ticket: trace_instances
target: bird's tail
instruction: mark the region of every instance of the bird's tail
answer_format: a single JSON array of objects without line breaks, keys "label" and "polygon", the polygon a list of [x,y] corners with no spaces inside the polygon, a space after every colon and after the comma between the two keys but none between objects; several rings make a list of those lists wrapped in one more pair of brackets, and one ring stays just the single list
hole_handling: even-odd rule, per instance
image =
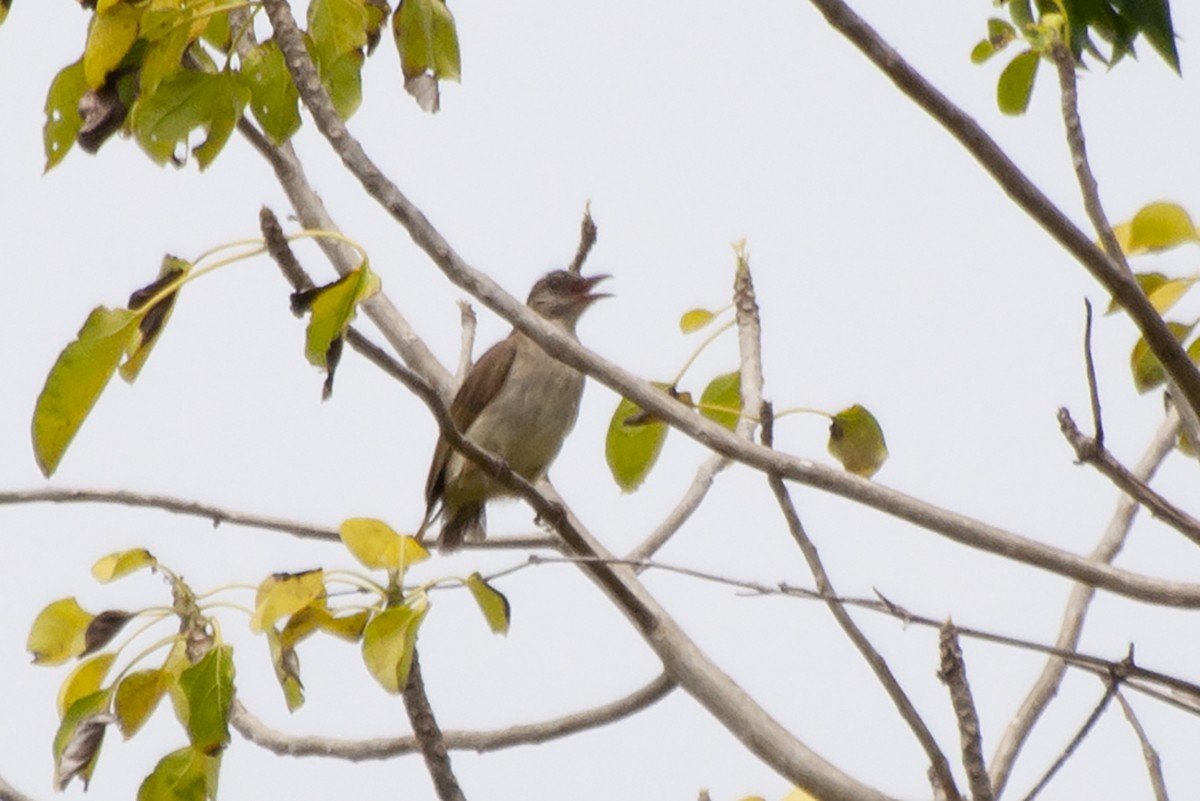
[{"label": "bird's tail", "polygon": [[[448,517],[443,509],[443,522],[438,541],[439,550],[444,553],[460,549],[465,542],[480,542],[484,541],[486,521],[485,504],[481,503],[466,504],[457,508]],[[426,526],[422,525],[422,534]]]}]

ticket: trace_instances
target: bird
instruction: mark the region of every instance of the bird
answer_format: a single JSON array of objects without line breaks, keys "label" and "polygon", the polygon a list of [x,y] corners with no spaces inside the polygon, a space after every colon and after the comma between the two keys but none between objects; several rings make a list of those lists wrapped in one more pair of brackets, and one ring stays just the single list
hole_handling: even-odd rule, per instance
[{"label": "bird", "polygon": [[[467,372],[451,404],[450,415],[456,428],[476,445],[503,460],[511,470],[532,483],[544,477],[576,421],[584,383],[583,374],[547,354],[535,341],[515,328],[508,337],[489,348]],[[422,542],[434,519],[442,519],[438,545],[442,552],[457,550],[467,541],[481,541],[485,533],[485,503],[512,493],[451,446],[442,435],[435,447],[425,487],[426,515],[416,538]],[[612,295],[591,291],[609,275],[584,276],[568,270],[555,270],[542,277],[533,287],[526,302],[530,309],[574,336],[578,319],[595,301]]]}]

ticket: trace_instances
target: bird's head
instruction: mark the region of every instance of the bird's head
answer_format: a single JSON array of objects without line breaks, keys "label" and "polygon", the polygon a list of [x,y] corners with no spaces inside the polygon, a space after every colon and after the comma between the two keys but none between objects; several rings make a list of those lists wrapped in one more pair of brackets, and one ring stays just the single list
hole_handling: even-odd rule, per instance
[{"label": "bird's head", "polygon": [[527,303],[538,314],[551,321],[560,322],[573,329],[576,322],[582,313],[596,300],[612,296],[608,293],[596,293],[591,290],[600,282],[610,277],[604,274],[588,277],[564,270],[557,270],[549,273],[538,281],[531,290]]}]

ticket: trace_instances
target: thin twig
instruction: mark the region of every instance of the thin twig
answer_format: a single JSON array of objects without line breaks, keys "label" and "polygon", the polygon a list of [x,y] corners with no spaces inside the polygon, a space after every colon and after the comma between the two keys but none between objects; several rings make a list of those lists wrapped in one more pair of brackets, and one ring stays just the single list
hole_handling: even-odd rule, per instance
[{"label": "thin twig", "polygon": [[577,274],[581,272],[582,267],[597,239],[597,227],[590,213],[590,203],[585,206],[584,215],[581,222],[580,239],[576,254],[568,269],[571,272]]},{"label": "thin twig", "polygon": [[[1017,713],[1007,726],[991,762],[992,781],[996,796],[1000,795],[1010,776],[1013,764],[1034,725],[1056,693],[1065,673],[1066,663],[1061,655],[1055,654],[1050,657]],[[1122,494],[1104,535],[1088,557],[1098,562],[1110,562],[1120,552],[1140,505],[1128,495]],[[1094,587],[1079,582],[1073,588],[1065,609],[1056,642],[1058,648],[1072,652],[1078,644],[1087,612],[1096,592]],[[1160,426],[1140,460],[1134,467],[1134,476],[1144,484],[1148,483],[1164,459],[1172,450],[1179,428],[1179,416],[1172,410]]]},{"label": "thin twig", "polygon": [[1061,431],[1076,453],[1078,462],[1091,465],[1108,478],[1121,490],[1146,507],[1152,515],[1178,531],[1196,544],[1200,544],[1200,521],[1162,496],[1118,461],[1096,441],[1083,435],[1067,410],[1059,409],[1058,417]]},{"label": "thin twig", "polygon": [[437,722],[427,695],[420,668],[418,651],[414,648],[408,680],[403,691],[404,705],[416,740],[433,782],[440,801],[465,801],[465,797],[453,771],[442,732]]},{"label": "thin twig", "polygon": [[714,454],[704,461],[697,470],[690,485],[672,510],[641,543],[628,553],[627,558],[633,562],[649,559],[676,533],[698,508],[711,488],[716,475],[731,464],[732,460],[718,454]]},{"label": "thin twig", "polygon": [[[784,483],[778,476],[768,475],[768,482],[787,524],[788,529],[802,552],[814,580],[816,588],[836,621],[867,663],[926,753],[938,792],[949,801],[957,801],[961,798],[947,760],[930,731],[884,659],[854,622],[843,605],[837,600],[835,591],[817,550],[804,528]],[[762,428],[762,440],[769,448],[773,443],[773,413],[769,403],[763,402],[759,416]]]},{"label": "thin twig", "polygon": [[1024,797],[1023,801],[1032,801],[1048,784],[1081,744],[1110,703],[1117,690],[1117,684],[1110,681],[1104,694],[1091,713],[1077,732],[1058,757],[1028,794]]},{"label": "thin twig", "polygon": [[1138,738],[1146,764],[1150,781],[1156,801],[1169,801],[1160,756],[1151,743],[1134,710],[1122,693],[1118,689],[1116,697],[1128,722]]},{"label": "thin twig", "polygon": [[980,723],[967,678],[965,664],[956,629],[952,622],[947,620],[940,629],[939,643],[940,665],[937,676],[947,686],[959,729],[962,759],[973,801],[992,801],[993,795],[982,751],[982,740]]},{"label": "thin twig", "polygon": [[1094,427],[1093,438],[1098,449],[1104,450],[1104,435],[1100,399],[1092,348],[1093,309],[1089,300],[1084,298],[1086,319],[1085,326],[1084,351],[1086,370]]},{"label": "thin twig", "polygon": [[457,382],[461,383],[473,364],[473,351],[477,325],[477,317],[470,303],[460,300],[459,303],[461,332],[460,337],[460,350],[456,375]]},{"label": "thin twig", "polygon": [[[642,711],[666,696],[677,686],[667,674],[661,674],[651,682],[626,696],[600,706],[541,722],[515,725],[492,731],[442,731],[442,738],[447,750],[461,750],[485,753],[522,745],[540,744],[613,723]],[[418,751],[417,740],[411,736],[354,741],[328,737],[301,736],[285,734],[269,728],[239,703],[235,703],[230,723],[246,739],[279,755],[296,756],[320,756],[356,762],[388,759]]]}]

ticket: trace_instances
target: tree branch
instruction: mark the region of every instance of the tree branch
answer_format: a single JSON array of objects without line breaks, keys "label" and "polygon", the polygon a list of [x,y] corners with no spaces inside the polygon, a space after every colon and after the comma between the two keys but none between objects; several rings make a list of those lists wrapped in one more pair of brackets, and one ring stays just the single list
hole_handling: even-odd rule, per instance
[{"label": "tree branch", "polygon": [[[521,745],[541,744],[612,723],[642,711],[663,698],[675,688],[675,682],[665,674],[661,674],[647,685],[628,695],[609,703],[586,710],[542,722],[512,726],[492,731],[442,731],[442,739],[448,750],[468,750],[485,753]],[[288,756],[319,756],[342,759],[354,762],[386,759],[418,751],[417,741],[413,736],[356,741],[349,741],[326,737],[309,737],[284,734],[269,728],[243,707],[239,702],[235,702],[231,723],[238,732],[248,740],[277,754]]]},{"label": "tree branch", "polygon": [[1138,738],[1146,764],[1151,784],[1156,801],[1169,801],[1162,769],[1161,760],[1156,750],[1151,743],[1134,710],[1122,693],[1118,689],[1116,697],[1128,722]]},{"label": "tree branch", "polygon": [[1110,703],[1117,690],[1117,683],[1109,682],[1104,695],[1063,751],[1030,792],[1024,797],[1024,801],[1032,801],[1042,791],[1081,744]]},{"label": "tree branch", "polygon": [[938,677],[948,688],[960,735],[962,757],[973,801],[992,801],[993,795],[982,752],[981,726],[967,679],[963,656],[954,625],[948,619],[940,629],[939,643],[940,663]]},{"label": "tree branch", "polygon": [[437,722],[427,695],[420,668],[418,651],[414,647],[408,680],[403,691],[404,705],[417,743],[433,782],[440,801],[467,801],[453,771],[442,732]]}]

